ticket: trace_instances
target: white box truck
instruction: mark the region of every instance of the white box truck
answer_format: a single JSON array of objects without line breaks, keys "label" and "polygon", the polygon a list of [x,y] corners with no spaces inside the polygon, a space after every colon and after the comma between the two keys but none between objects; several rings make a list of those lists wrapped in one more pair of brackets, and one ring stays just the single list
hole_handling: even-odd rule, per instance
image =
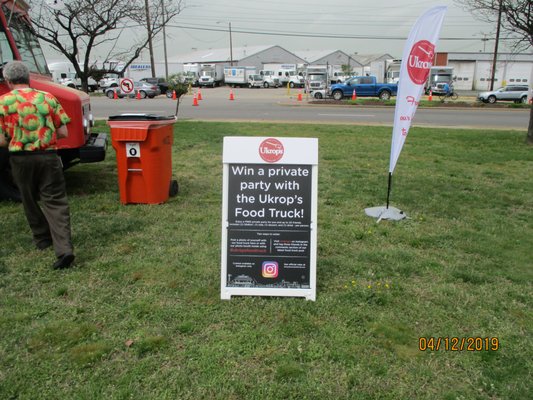
[{"label": "white box truck", "polygon": [[183,76],[184,82],[182,83],[190,84],[195,87],[199,85],[199,80],[200,64],[196,63],[185,63],[183,66]]},{"label": "white box truck", "polygon": [[[78,78],[75,70],[73,65],[69,62],[54,62],[47,65],[52,75],[52,79],[56,82],[69,87],[81,90],[82,86],[81,83],[81,79]],[[96,91],[98,88],[98,83],[94,79],[90,78],[88,80],[88,87],[89,91]]]},{"label": "white box truck", "polygon": [[235,86],[243,87],[247,86],[250,87],[249,83],[249,77],[256,74],[256,68],[252,66],[237,66],[233,67],[224,67],[224,83],[232,87],[237,87]]},{"label": "white box truck", "polygon": [[209,86],[213,87],[213,88],[222,84],[224,77],[223,64],[200,64],[199,81],[199,86]]}]

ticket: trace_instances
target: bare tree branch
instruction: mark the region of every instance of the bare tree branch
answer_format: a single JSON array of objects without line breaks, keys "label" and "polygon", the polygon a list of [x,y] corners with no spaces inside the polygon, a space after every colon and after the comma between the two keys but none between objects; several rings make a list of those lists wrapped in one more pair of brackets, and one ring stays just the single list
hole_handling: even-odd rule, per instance
[{"label": "bare tree branch", "polygon": [[468,11],[475,17],[481,20],[491,23],[496,23],[499,9],[500,1],[502,5],[502,21],[501,26],[502,30],[512,37],[518,42],[527,42],[529,46],[533,46],[533,3],[529,0],[455,0],[454,2],[459,6]]},{"label": "bare tree branch", "polygon": [[[64,0],[64,6],[60,8],[52,8],[44,2],[41,6],[31,11],[33,24],[37,37],[65,56],[72,64],[81,81],[84,90],[88,89],[88,79],[93,71],[91,64],[92,53],[95,48],[108,43],[113,43],[106,60],[114,59],[122,61],[126,68],[139,56],[150,40],[160,33],[165,25],[182,11],[184,0],[149,0],[149,10],[151,17],[151,30],[146,29],[146,12],[144,0]],[[130,41],[130,47],[124,51],[116,50],[116,44],[125,27],[143,27],[135,29],[135,33],[140,39]],[[164,3],[165,10],[161,9]]]},{"label": "bare tree branch", "polygon": [[[517,52],[526,51],[533,46],[533,2],[528,0],[453,0],[460,6],[469,11],[475,16],[481,19],[490,22],[496,22],[501,4],[502,16],[501,27],[508,37],[514,38],[513,50]],[[533,145],[533,105],[531,105],[530,118],[526,140],[529,145]],[[530,82],[529,85],[531,89],[533,82]]]}]

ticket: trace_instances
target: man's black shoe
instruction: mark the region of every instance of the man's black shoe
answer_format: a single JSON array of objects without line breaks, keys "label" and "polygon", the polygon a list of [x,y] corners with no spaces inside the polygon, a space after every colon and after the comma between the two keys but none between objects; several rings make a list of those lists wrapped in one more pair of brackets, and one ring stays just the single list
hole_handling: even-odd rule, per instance
[{"label": "man's black shoe", "polygon": [[44,240],[36,244],[36,247],[40,250],[44,250],[52,246],[53,242],[50,240]]},{"label": "man's black shoe", "polygon": [[57,261],[53,264],[53,269],[65,269],[70,267],[76,257],[73,254],[69,253],[70,254],[65,254],[62,256],[58,257]]}]

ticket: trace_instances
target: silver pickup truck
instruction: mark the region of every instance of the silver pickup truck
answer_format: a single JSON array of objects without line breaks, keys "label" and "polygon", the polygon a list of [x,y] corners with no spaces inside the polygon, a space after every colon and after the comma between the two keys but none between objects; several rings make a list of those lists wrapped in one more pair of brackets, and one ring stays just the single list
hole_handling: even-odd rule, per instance
[{"label": "silver pickup truck", "polygon": [[484,92],[479,93],[477,97],[480,101],[493,104],[497,101],[513,101],[516,103],[527,103],[528,94],[529,88],[527,85],[507,85],[509,86],[502,87],[494,91],[490,91]]}]

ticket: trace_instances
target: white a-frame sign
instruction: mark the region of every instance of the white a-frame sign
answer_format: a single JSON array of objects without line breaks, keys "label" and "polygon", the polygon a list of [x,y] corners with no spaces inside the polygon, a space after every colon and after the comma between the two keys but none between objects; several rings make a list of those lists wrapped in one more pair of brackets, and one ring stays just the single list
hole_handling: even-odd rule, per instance
[{"label": "white a-frame sign", "polygon": [[225,137],[223,153],[223,194],[222,217],[221,280],[221,299],[229,299],[234,295],[283,296],[304,297],[309,300],[316,299],[317,204],[318,160],[318,138],[242,137]]}]

